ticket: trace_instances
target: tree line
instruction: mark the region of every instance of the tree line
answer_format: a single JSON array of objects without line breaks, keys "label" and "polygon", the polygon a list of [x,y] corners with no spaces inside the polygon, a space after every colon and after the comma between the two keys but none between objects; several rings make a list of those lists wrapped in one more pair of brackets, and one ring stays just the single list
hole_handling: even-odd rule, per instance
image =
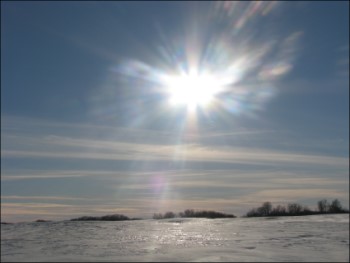
[{"label": "tree line", "polygon": [[[272,206],[271,202],[264,202],[260,207],[254,208],[247,212],[243,217],[254,217],[277,216],[293,216],[312,215],[321,214],[344,213],[349,213],[348,209],[343,208],[339,200],[335,199],[329,203],[325,198],[317,202],[317,210],[312,210],[307,207],[297,203],[290,203],[286,206],[278,205],[275,207]],[[153,219],[167,219],[179,217],[182,218],[212,218],[210,219],[219,218],[236,218],[236,216],[232,214],[227,214],[210,210],[204,210],[196,211],[192,209],[187,209],[182,212],[176,213],[169,211],[163,214],[161,213],[153,213]],[[77,218],[72,219],[69,221],[114,221],[135,220],[139,220],[142,218],[130,218],[124,215],[118,214],[114,214],[112,215],[107,215],[99,217],[93,216],[85,216]]]},{"label": "tree line", "polygon": [[312,210],[307,207],[297,203],[291,203],[286,206],[279,205],[275,207],[272,206],[271,202],[264,202],[260,207],[252,209],[246,213],[245,217],[254,217],[277,216],[290,216],[313,215],[317,214],[338,213],[349,213],[349,210],[343,208],[339,200],[335,199],[330,203],[325,199],[318,201],[317,206],[318,210]]},{"label": "tree line", "polygon": [[112,215],[107,215],[99,217],[93,216],[85,216],[77,218],[72,219],[69,221],[118,221],[133,220],[137,220],[140,218],[130,218],[124,215],[120,214],[114,214]]},{"label": "tree line", "polygon": [[159,213],[155,213],[153,216],[153,219],[163,219],[179,217],[184,218],[231,218],[235,218],[236,216],[232,214],[227,214],[219,212],[213,211],[209,211],[203,210],[199,211],[195,211],[192,209],[188,209],[183,212],[175,213],[170,211],[163,214]]}]

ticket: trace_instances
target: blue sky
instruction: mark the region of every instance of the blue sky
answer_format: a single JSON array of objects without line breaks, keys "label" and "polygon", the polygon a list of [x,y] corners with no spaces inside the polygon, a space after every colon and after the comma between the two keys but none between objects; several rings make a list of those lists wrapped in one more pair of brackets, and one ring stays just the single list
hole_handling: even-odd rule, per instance
[{"label": "blue sky", "polygon": [[[278,205],[297,201],[314,209],[318,200],[338,198],[347,208],[349,200],[349,3],[337,1],[311,2],[247,2],[176,2],[89,2],[19,2],[1,1],[1,221],[26,221],[40,218],[57,220],[68,219],[82,215],[102,215],[116,213],[147,218],[156,212],[181,211],[188,208],[209,209],[241,215],[266,200]],[[193,101],[207,93],[208,86],[212,91],[209,104],[189,103],[188,97],[194,92]],[[171,103],[172,89],[183,89],[187,102]],[[191,90],[197,85],[198,91]],[[188,78],[192,84],[187,86]]]}]

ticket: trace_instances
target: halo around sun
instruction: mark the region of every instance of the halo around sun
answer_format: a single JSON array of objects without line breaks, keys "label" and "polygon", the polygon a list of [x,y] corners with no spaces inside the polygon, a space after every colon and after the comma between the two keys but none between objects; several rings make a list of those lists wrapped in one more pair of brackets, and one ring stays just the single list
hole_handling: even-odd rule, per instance
[{"label": "halo around sun", "polygon": [[165,85],[169,94],[169,103],[172,105],[182,105],[187,106],[188,109],[194,109],[198,107],[207,107],[212,103],[216,93],[220,92],[220,88],[215,80],[214,76],[207,74],[199,74],[195,72],[191,72],[191,73],[174,76],[168,76],[165,82]]}]

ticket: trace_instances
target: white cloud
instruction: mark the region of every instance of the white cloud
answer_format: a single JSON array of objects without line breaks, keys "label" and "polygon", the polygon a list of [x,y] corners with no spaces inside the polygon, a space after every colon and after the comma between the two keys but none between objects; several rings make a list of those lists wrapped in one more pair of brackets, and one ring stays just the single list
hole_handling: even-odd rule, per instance
[{"label": "white cloud", "polygon": [[101,140],[81,137],[72,137],[52,135],[41,135],[40,137],[29,135],[12,135],[4,134],[2,137],[3,141],[3,145],[1,153],[3,157],[22,158],[62,158],[108,160],[160,161],[162,160],[173,161],[231,163],[271,165],[297,164],[300,165],[324,165],[348,167],[348,158],[330,156],[314,155],[299,153],[293,153],[281,151],[248,147],[239,147],[231,146],[221,147],[213,145],[198,144],[163,144],[147,143],[147,138],[143,137],[144,143],[118,141],[118,139],[112,140]]},{"label": "white cloud", "polygon": [[[70,160],[115,160],[140,161],[144,164],[154,161],[166,161],[172,163],[176,161],[196,162],[208,164],[212,162],[220,165],[220,170],[214,169],[218,166],[208,169],[159,169],[155,166],[134,166],[127,171],[117,170],[107,167],[94,171],[77,167],[77,170],[71,170],[60,167],[34,170],[17,168],[2,170],[1,183],[9,184],[18,183],[13,180],[43,179],[42,182],[51,178],[81,178],[78,180],[97,180],[106,179],[108,189],[102,198],[85,198],[78,193],[69,193],[65,196],[54,195],[45,197],[38,194],[27,196],[18,192],[3,196],[2,214],[9,220],[20,214],[27,218],[37,219],[38,215],[54,219],[65,219],[77,216],[116,213],[124,213],[129,216],[151,217],[152,213],[172,210],[177,212],[187,208],[202,209],[213,209],[236,214],[247,213],[247,208],[259,205],[261,200],[274,201],[290,201],[296,198],[322,198],[326,195],[331,197],[346,200],[348,193],[343,188],[348,182],[348,158],[315,154],[306,154],[302,152],[291,152],[260,147],[219,146],[214,143],[206,144],[204,139],[194,143],[172,144],[165,140],[160,143],[155,143],[157,135],[165,137],[170,134],[160,132],[154,134],[150,131],[144,133],[140,130],[87,126],[37,122],[30,127],[30,121],[25,122],[12,120],[12,124],[2,127],[2,157],[6,164],[7,158],[26,158],[30,160],[44,162],[49,159]],[[246,133],[247,139],[258,136],[260,131],[248,130],[227,132],[213,131],[201,134],[202,138],[225,138]],[[164,185],[157,193],[153,192],[152,180],[160,175],[164,181]],[[84,133],[84,127],[88,127],[90,131],[96,129],[104,134],[113,133],[114,138]],[[222,164],[245,164],[247,168],[224,169]],[[265,165],[264,169],[253,168],[255,164]],[[265,135],[271,132],[264,130]]]}]

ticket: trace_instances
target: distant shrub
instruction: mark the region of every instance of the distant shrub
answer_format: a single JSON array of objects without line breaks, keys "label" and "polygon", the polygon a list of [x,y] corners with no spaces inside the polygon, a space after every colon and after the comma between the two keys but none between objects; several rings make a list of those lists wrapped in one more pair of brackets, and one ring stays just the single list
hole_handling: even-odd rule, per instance
[{"label": "distant shrub", "polygon": [[270,215],[271,216],[282,216],[287,214],[286,208],[284,206],[278,205],[277,207],[273,208],[272,209]]},{"label": "distant shrub", "polygon": [[245,217],[252,217],[275,216],[288,216],[311,215],[317,214],[334,213],[348,213],[350,212],[342,207],[338,199],[333,200],[331,204],[328,204],[327,199],[319,200],[317,204],[318,206],[318,211],[313,211],[306,206],[303,206],[297,203],[291,203],[287,205],[287,208],[283,206],[279,205],[276,208],[272,207],[271,203],[267,202],[263,203],[261,207],[251,209],[246,213]]},{"label": "distant shrub", "polygon": [[69,220],[72,221],[118,221],[131,220],[126,216],[118,214],[114,214],[112,215],[108,215],[100,217],[89,216],[85,216]]},{"label": "distant shrub", "polygon": [[167,219],[165,218],[174,218],[176,216],[175,213],[171,212],[166,212],[163,217],[163,218]]},{"label": "distant shrub", "polygon": [[102,216],[100,219],[103,221],[116,221],[129,220],[129,218],[127,216],[118,214],[113,214],[115,215],[110,215]]},{"label": "distant shrub", "polygon": [[179,213],[180,217],[185,217],[189,218],[193,217],[198,218],[234,218],[237,217],[231,214],[226,214],[214,211],[208,211],[204,210],[200,211],[195,211],[191,209],[188,209],[183,212],[181,212]]},{"label": "distant shrub", "polygon": [[264,202],[261,207],[257,208],[257,213],[262,216],[269,216],[271,212],[272,208],[272,206],[270,202]]},{"label": "distant shrub", "polygon": [[154,213],[153,215],[153,219],[163,219],[163,215],[160,213]]},{"label": "distant shrub", "polygon": [[329,204],[328,204],[326,199],[324,199],[319,201],[318,202],[318,211],[322,213],[327,212],[328,210]]},{"label": "distant shrub", "polygon": [[[214,211],[205,211],[207,210],[199,211],[195,211],[192,209],[187,209],[183,212],[178,213],[178,216],[184,218],[233,218],[237,217],[231,214],[226,214]],[[172,212],[166,212],[164,215],[160,213],[154,213],[153,215],[153,219],[162,219],[173,218],[177,216],[177,214]]]},{"label": "distant shrub", "polygon": [[182,217],[194,217],[195,215],[195,211],[192,209],[188,209],[184,211],[182,215]]},{"label": "distant shrub", "polygon": [[83,216],[78,218],[72,219],[69,221],[95,221],[99,219],[98,217],[87,216]]},{"label": "distant shrub", "polygon": [[153,219],[164,219],[175,218],[176,216],[177,215],[173,212],[169,211],[164,214],[164,215],[160,213],[154,213],[153,215]]},{"label": "distant shrub", "polygon": [[39,219],[34,222],[50,222],[52,221],[48,220]]},{"label": "distant shrub", "polygon": [[256,217],[261,216],[258,212],[256,208],[254,208],[250,210],[246,213],[247,218],[248,217]]},{"label": "distant shrub", "polygon": [[290,203],[292,204],[288,204],[288,211],[289,215],[296,215],[300,214],[302,210],[302,206],[300,204],[294,203]]},{"label": "distant shrub", "polygon": [[336,200],[333,200],[329,207],[329,212],[332,213],[336,213],[343,212],[344,210],[341,205],[339,200],[338,199],[334,199]]},{"label": "distant shrub", "polygon": [[329,204],[327,200],[325,199],[318,201],[318,212],[321,213],[349,213],[349,211],[347,209],[343,208],[339,200],[337,199],[335,199]]}]

